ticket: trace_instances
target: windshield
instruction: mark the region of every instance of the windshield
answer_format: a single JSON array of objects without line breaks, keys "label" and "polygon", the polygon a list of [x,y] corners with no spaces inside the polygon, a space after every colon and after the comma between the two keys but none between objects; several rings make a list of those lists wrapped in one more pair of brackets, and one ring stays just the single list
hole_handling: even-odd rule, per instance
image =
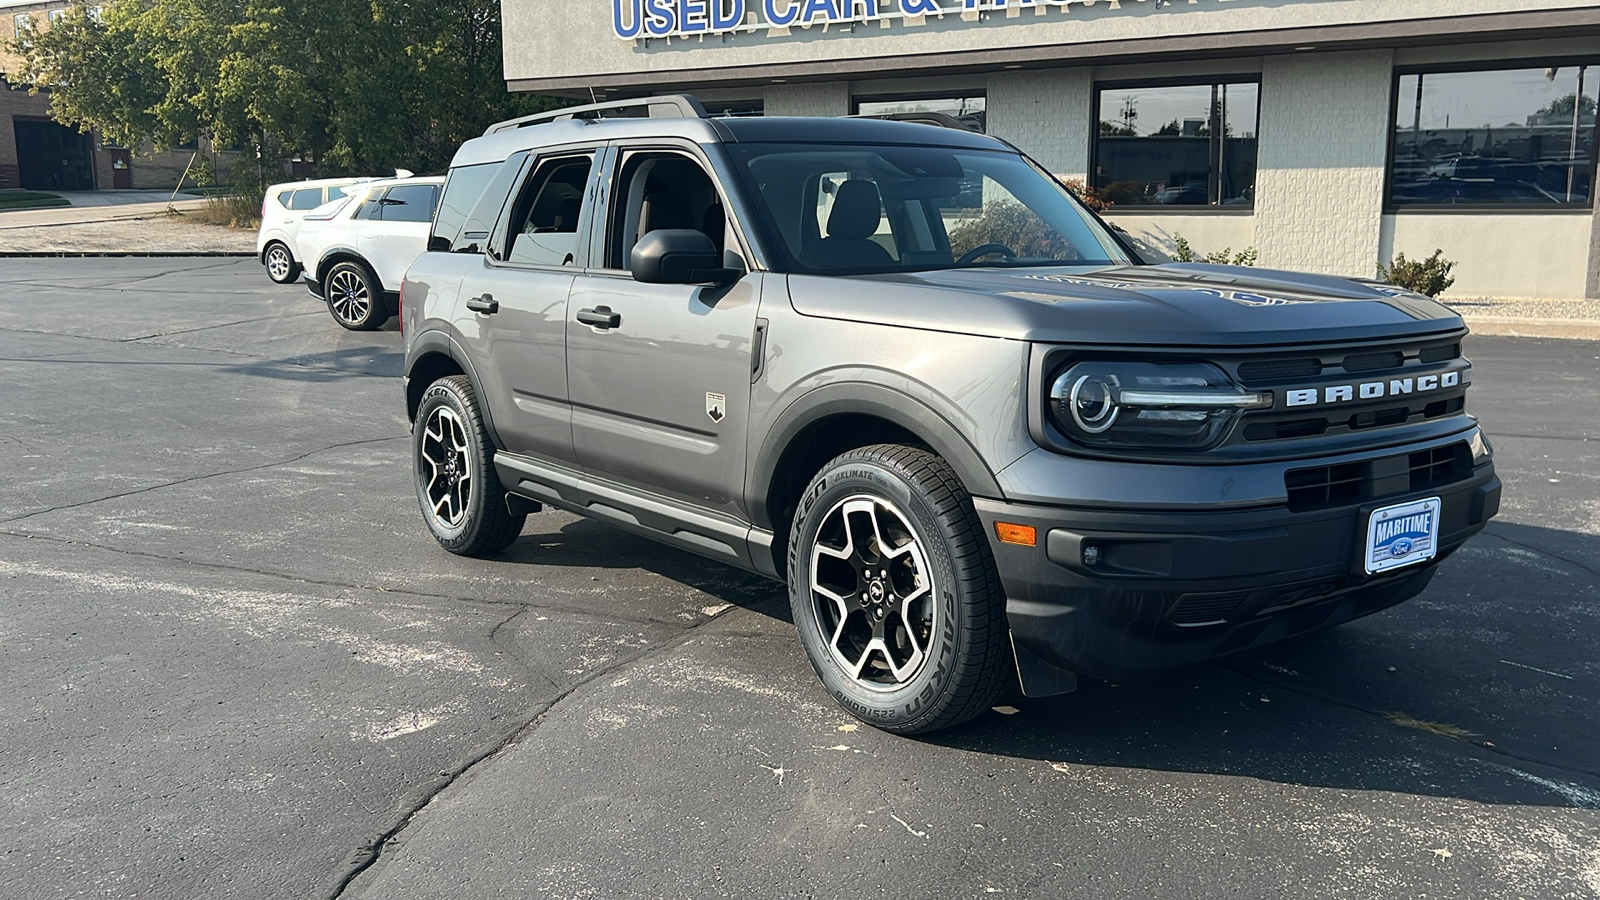
[{"label": "windshield", "polygon": [[755,204],[770,234],[777,237],[789,271],[811,274],[858,274],[920,271],[974,266],[1009,267],[1127,264],[1133,261],[1102,225],[1095,221],[1067,191],[1015,152],[903,146],[732,144],[726,149],[752,187]]}]

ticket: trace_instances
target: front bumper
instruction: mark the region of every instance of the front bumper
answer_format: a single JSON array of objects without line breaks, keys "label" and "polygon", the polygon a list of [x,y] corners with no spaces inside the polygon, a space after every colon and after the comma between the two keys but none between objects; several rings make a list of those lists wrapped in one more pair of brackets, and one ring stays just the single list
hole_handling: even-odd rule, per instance
[{"label": "front bumper", "polygon": [[[1287,504],[1241,509],[1166,511],[1079,506],[1069,508],[983,499],[974,501],[990,540],[1007,597],[1009,624],[1027,689],[1030,663],[1100,678],[1124,677],[1223,656],[1364,616],[1411,598],[1426,587],[1438,565],[1498,512],[1501,484],[1489,462],[1454,483],[1304,512],[1291,511]],[[1438,556],[1430,562],[1378,576],[1367,576],[1359,558],[1369,510],[1434,495],[1442,499]],[[1038,536],[1036,547],[1004,543],[996,538],[996,522],[1033,526]],[[1091,567],[1083,560],[1086,546],[1098,548],[1099,561]]]}]

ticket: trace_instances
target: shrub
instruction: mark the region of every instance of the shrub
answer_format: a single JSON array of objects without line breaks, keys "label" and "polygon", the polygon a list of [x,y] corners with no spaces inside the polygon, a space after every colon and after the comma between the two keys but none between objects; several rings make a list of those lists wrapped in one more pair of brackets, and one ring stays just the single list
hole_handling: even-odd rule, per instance
[{"label": "shrub", "polygon": [[1064,186],[1080,201],[1089,208],[1097,212],[1102,212],[1114,205],[1114,201],[1107,197],[1103,193],[1088,185],[1083,180],[1074,179],[1063,181]]},{"label": "shrub", "polygon": [[233,192],[209,196],[200,208],[186,212],[186,217],[194,222],[243,230],[254,230],[260,226],[261,201],[260,197]]},{"label": "shrub", "polygon": [[1437,297],[1456,282],[1449,275],[1457,263],[1442,258],[1442,249],[1438,249],[1429,257],[1421,261],[1408,260],[1403,253],[1397,253],[1388,267],[1380,264],[1378,268],[1378,276],[1381,280],[1431,298]]},{"label": "shrub", "polygon": [[1077,251],[1061,234],[1026,207],[1013,201],[999,201],[985,204],[982,214],[952,229],[949,236],[953,252],[956,258],[984,244],[998,243],[1009,246],[1020,258],[1067,260],[1079,259]]},{"label": "shrub", "polygon": [[1232,252],[1231,247],[1200,257],[1183,236],[1174,234],[1174,250],[1171,256],[1174,262],[1205,262],[1215,264],[1254,267],[1257,263],[1260,256],[1255,247],[1247,247],[1236,254]]}]

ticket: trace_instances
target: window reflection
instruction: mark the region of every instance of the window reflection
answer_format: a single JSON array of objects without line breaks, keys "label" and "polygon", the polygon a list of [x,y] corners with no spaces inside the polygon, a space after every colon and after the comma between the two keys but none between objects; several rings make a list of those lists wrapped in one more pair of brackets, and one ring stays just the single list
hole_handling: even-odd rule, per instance
[{"label": "window reflection", "polygon": [[1592,65],[1553,65],[1464,72],[1420,72],[1400,75],[1390,180],[1390,201],[1393,206],[1473,205],[1546,207],[1589,204],[1595,165],[1596,98],[1600,96],[1600,69]]},{"label": "window reflection", "polygon": [[863,100],[856,103],[857,114],[865,116],[883,116],[887,115],[931,112],[949,116],[974,131],[986,134],[986,95],[961,97]]},{"label": "window reflection", "polygon": [[1097,91],[1100,124],[1095,139],[1094,186],[1102,197],[1121,207],[1166,205],[1250,207],[1254,200],[1260,84],[1253,82],[1222,82],[1169,86],[1101,86]]}]

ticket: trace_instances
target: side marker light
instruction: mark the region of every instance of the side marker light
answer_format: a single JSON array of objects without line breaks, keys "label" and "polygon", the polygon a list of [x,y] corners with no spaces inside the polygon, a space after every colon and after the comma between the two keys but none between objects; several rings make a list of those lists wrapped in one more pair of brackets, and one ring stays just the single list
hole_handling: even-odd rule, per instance
[{"label": "side marker light", "polygon": [[1033,526],[997,522],[995,528],[998,539],[1004,543],[1031,547],[1037,545],[1037,529]]}]

